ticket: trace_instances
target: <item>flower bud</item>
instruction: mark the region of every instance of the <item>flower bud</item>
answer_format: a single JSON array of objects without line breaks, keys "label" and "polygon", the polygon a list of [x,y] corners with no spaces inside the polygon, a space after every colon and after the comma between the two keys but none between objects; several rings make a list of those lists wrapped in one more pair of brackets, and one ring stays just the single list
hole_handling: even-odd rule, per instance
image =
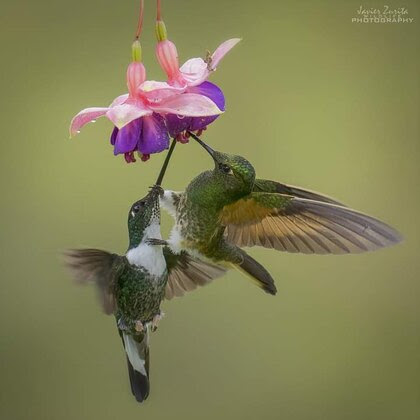
[{"label": "flower bud", "polygon": [[176,79],[179,73],[179,66],[178,55],[176,47],[174,43],[166,39],[158,43],[156,47],[156,55],[160,65],[167,75],[170,80]]},{"label": "flower bud", "polygon": [[131,50],[132,52],[132,61],[137,62],[141,62],[142,60],[142,50],[140,42],[137,38],[133,43],[132,46]]},{"label": "flower bud", "polygon": [[127,71],[127,85],[129,93],[131,97],[135,97],[137,93],[137,89],[139,85],[143,83],[146,79],[146,72],[145,68],[143,64],[137,61],[134,61],[129,64]]},{"label": "flower bud", "polygon": [[162,20],[158,20],[157,19],[155,28],[157,40],[160,42],[166,40],[167,40],[167,32],[165,24]]}]

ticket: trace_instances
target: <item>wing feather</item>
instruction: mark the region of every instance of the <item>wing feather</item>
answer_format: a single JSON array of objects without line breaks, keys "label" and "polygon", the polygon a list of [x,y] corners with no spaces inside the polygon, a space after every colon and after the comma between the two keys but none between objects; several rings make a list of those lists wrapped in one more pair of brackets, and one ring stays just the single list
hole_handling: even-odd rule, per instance
[{"label": "wing feather", "polygon": [[116,277],[120,264],[124,257],[104,251],[96,249],[77,249],[75,250],[69,250],[64,253],[65,263],[74,277],[75,281],[81,284],[92,282],[97,286],[98,293],[100,302],[105,313],[109,314],[113,313],[116,307],[115,294]]},{"label": "wing feather", "polygon": [[221,213],[220,219],[222,224],[226,226],[225,235],[228,241],[239,246],[261,246],[287,252],[311,254],[336,254],[359,253],[370,251],[395,244],[401,241],[402,237],[397,231],[380,220],[348,208],[327,202],[323,202],[274,193],[255,192],[229,206],[225,206]]},{"label": "wing feather", "polygon": [[343,204],[332,198],[326,195],[312,190],[304,189],[304,188],[286,184],[284,184],[274,181],[262,179],[256,179],[254,184],[253,191],[256,192],[277,193],[306,199],[333,204],[337,205],[344,206]]},{"label": "wing feather", "polygon": [[169,275],[164,298],[169,299],[182,296],[187,292],[194,291],[197,287],[207,285],[216,278],[220,277],[226,272],[226,268],[220,266],[200,259],[191,255],[184,251],[179,254],[175,254],[168,247],[164,247],[164,253],[167,264]]}]

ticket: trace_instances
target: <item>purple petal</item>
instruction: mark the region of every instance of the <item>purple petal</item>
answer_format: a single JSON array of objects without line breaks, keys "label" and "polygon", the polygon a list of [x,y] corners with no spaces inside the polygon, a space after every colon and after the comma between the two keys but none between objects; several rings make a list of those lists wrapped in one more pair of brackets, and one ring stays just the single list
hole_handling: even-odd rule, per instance
[{"label": "purple petal", "polygon": [[143,127],[139,143],[138,144],[138,150],[144,155],[161,152],[169,147],[169,138],[168,131],[166,127],[164,118],[160,115],[155,113],[151,116],[143,117]]},{"label": "purple petal", "polygon": [[[139,119],[134,120],[119,130],[116,136],[115,140],[114,151],[114,155],[131,152],[135,150],[137,146],[142,130],[142,118],[137,118]],[[112,142],[112,135],[111,140]]]},{"label": "purple petal", "polygon": [[[208,117],[182,117],[172,114],[167,114],[165,117],[167,127],[170,135],[174,137],[178,134],[183,132],[186,130],[197,131],[204,128],[211,123],[218,117],[217,115]],[[220,110],[225,111],[225,99],[222,90],[216,85],[210,82],[204,82],[197,86],[188,88],[188,93],[194,93],[206,96],[214,102]]]},{"label": "purple petal", "polygon": [[116,127],[114,127],[114,128],[111,135],[110,140],[111,145],[115,145],[115,143],[119,129]]},{"label": "purple petal", "polygon": [[222,91],[218,86],[213,83],[206,81],[199,85],[194,87],[189,87],[188,90],[189,93],[194,93],[201,94],[209,98],[217,105],[220,110],[225,111],[225,100],[224,95]]},{"label": "purple petal", "polygon": [[[225,100],[224,95],[221,89],[216,85],[210,82],[206,81],[199,85],[188,89],[188,92],[201,94],[208,97],[217,105],[220,110],[225,111]],[[216,119],[217,119],[218,115],[214,116],[208,117],[195,117],[191,118],[191,122],[188,130],[195,131],[202,130]]]},{"label": "purple petal", "polygon": [[193,118],[189,117],[180,117],[176,115],[172,114],[168,114],[165,116],[166,124],[167,128],[171,137],[175,137],[178,134],[183,132],[188,129],[190,129],[191,123]]}]

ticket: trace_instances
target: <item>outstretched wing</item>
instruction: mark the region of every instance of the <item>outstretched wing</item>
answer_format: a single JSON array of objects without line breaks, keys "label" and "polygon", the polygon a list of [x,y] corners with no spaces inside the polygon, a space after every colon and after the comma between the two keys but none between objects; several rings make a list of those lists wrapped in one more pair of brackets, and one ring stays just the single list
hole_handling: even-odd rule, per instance
[{"label": "outstretched wing", "polygon": [[332,198],[314,191],[309,190],[294,186],[283,184],[275,181],[260,179],[256,179],[253,189],[254,193],[255,192],[278,193],[311,200],[343,206],[345,206],[339,202]]},{"label": "outstretched wing", "polygon": [[221,214],[221,223],[226,226],[225,234],[228,241],[239,246],[260,246],[289,252],[311,254],[334,254],[361,253],[392,245],[401,241],[402,237],[395,229],[376,219],[348,208],[332,204],[273,193],[261,193],[255,192],[231,205],[225,207]]},{"label": "outstretched wing", "polygon": [[112,314],[116,308],[114,291],[116,283],[116,278],[119,268],[122,264],[124,257],[104,251],[96,249],[78,249],[74,250],[69,250],[64,253],[66,265],[70,270],[76,282],[82,284],[92,282],[96,284],[99,294],[99,298],[102,305],[103,309],[106,314]]},{"label": "outstretched wing", "polygon": [[202,260],[192,256],[183,250],[180,254],[174,254],[169,247],[164,247],[163,251],[166,261],[169,275],[165,295],[166,299],[183,296],[187,292],[194,290],[199,286],[204,286],[208,284],[213,280],[221,276],[226,272],[226,268]]}]

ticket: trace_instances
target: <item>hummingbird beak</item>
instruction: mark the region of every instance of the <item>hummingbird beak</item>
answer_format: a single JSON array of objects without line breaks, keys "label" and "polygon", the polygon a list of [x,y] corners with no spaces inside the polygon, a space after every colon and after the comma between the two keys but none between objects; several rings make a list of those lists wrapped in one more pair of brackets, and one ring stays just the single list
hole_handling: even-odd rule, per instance
[{"label": "hummingbird beak", "polygon": [[216,161],[215,156],[215,151],[209,146],[205,143],[198,137],[193,133],[189,131],[188,130],[188,134],[195,140],[210,154],[212,158]]}]

